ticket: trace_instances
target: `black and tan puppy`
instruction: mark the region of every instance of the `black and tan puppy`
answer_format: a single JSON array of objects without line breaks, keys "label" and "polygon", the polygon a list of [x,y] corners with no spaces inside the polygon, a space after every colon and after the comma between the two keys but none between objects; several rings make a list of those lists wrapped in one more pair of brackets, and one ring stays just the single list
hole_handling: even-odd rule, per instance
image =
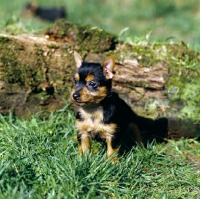
[{"label": "black and tan puppy", "polygon": [[25,15],[25,16],[30,14],[34,15],[42,20],[53,22],[54,22],[59,19],[66,18],[67,14],[65,8],[63,7],[56,7],[46,8],[38,6],[37,3],[33,2],[32,3],[28,3],[25,7],[24,12],[23,10],[23,15]]},{"label": "black and tan puppy", "polygon": [[115,64],[114,57],[110,56],[101,64],[95,63],[90,63],[83,61],[80,55],[76,52],[74,52],[74,56],[77,68],[77,72],[74,77],[75,87],[71,94],[72,99],[77,106],[76,125],[78,132],[78,149],[80,154],[88,152],[90,149],[90,139],[104,141],[107,145],[107,157],[111,157],[114,153],[118,153],[122,144],[126,146],[130,145],[134,141],[135,143],[142,144],[142,139],[138,125],[138,117],[132,110],[123,100],[119,98],[118,94],[112,91],[112,85],[113,71]]}]

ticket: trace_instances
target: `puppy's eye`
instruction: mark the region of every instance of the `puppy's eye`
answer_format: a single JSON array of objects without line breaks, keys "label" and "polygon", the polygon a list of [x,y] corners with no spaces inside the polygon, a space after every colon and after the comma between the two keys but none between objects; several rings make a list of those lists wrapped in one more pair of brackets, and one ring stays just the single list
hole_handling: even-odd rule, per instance
[{"label": "puppy's eye", "polygon": [[97,88],[97,83],[95,81],[92,81],[88,82],[88,85],[95,88],[96,86]]}]

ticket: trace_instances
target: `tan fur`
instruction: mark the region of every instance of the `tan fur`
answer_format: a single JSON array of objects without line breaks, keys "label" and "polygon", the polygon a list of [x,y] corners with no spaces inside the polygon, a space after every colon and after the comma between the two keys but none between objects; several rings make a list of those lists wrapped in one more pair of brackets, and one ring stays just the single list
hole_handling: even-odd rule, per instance
[{"label": "tan fur", "polygon": [[83,61],[82,60],[81,56],[75,51],[74,50],[74,55],[75,63],[77,68],[81,68],[79,67],[81,66]]},{"label": "tan fur", "polygon": [[70,98],[69,99],[73,102],[74,101],[73,96],[73,95],[75,91],[75,89],[72,89],[71,93],[70,94]]},{"label": "tan fur", "polygon": [[113,148],[111,142],[111,137],[107,137],[106,141],[107,145],[107,153],[106,151],[107,158],[111,157],[114,153],[118,154],[119,147],[117,148]]},{"label": "tan fur", "polygon": [[114,134],[116,130],[117,126],[116,124],[103,124],[103,111],[100,109],[89,109],[85,110],[81,108],[79,109],[82,119],[83,117],[83,121],[76,120],[76,127],[82,137],[82,139],[81,150],[79,145],[79,152],[83,153],[86,151],[90,150],[90,144],[88,144],[88,139],[91,138],[95,137],[98,134],[101,138],[105,140],[107,144],[107,157],[110,157],[113,153],[117,151],[117,149],[113,149],[111,145],[111,139]]},{"label": "tan fur", "polygon": [[85,87],[84,86],[80,93],[80,99],[79,101],[81,102],[93,104],[93,103],[96,104],[98,103],[105,98],[107,94],[106,87],[102,87],[104,86],[100,87],[99,87],[98,91],[95,92],[91,92]]},{"label": "tan fur", "polygon": [[87,76],[85,79],[86,82],[90,82],[90,81],[94,80],[94,76],[90,74],[88,75]]},{"label": "tan fur", "polygon": [[113,72],[115,64],[115,61],[113,56],[108,56],[110,57],[107,57],[105,61],[102,63],[103,71],[106,77],[106,79],[112,79],[114,76]]},{"label": "tan fur", "polygon": [[90,150],[90,139],[88,135],[84,134],[82,134],[82,138],[81,145],[79,142],[78,149],[79,154],[85,154],[89,152]]},{"label": "tan fur", "polygon": [[78,81],[80,80],[80,77],[78,73],[76,73],[75,76],[75,80]]},{"label": "tan fur", "polygon": [[90,136],[88,137],[95,137],[93,136],[97,133],[99,133],[101,138],[104,139],[105,139],[108,137],[112,137],[116,130],[116,124],[103,124],[103,111],[100,109],[95,110],[97,109],[92,110],[92,109],[85,110],[81,108],[79,109],[82,119],[83,117],[83,121],[76,120],[76,127],[82,134],[86,134]]}]

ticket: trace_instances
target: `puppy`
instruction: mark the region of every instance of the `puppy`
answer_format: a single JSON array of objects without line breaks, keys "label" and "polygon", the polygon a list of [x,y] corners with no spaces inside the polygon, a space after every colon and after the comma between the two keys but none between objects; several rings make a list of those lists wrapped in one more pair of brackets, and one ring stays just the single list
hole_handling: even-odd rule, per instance
[{"label": "puppy", "polygon": [[38,17],[42,20],[52,22],[54,22],[59,19],[66,18],[67,15],[66,10],[62,7],[56,7],[46,8],[38,6],[36,3],[28,3],[25,7],[23,14],[23,15],[27,15],[31,14],[36,16],[37,17]]},{"label": "puppy", "polygon": [[121,147],[125,148],[131,146],[135,143],[142,145],[142,137],[139,128],[138,123],[141,124],[139,118],[125,102],[119,97],[117,93],[112,92],[112,80],[114,76],[113,72],[115,64],[114,57],[112,56],[107,57],[102,64],[96,63],[90,63],[83,61],[80,55],[74,51],[74,55],[77,71],[74,77],[75,86],[71,94],[72,101],[77,105],[77,112],[75,125],[78,131],[77,140],[78,138],[78,150],[80,154],[84,154],[90,151],[90,139],[106,142],[107,150],[106,154],[108,158],[115,153],[119,153]]}]

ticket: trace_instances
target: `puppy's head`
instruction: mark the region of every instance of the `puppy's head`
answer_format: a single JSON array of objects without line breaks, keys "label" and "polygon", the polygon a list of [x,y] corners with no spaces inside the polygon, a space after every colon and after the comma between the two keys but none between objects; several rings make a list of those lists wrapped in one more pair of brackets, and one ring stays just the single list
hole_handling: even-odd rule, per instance
[{"label": "puppy's head", "polygon": [[102,63],[103,64],[83,62],[81,56],[76,52],[74,52],[74,56],[77,69],[77,71],[74,77],[75,86],[71,94],[72,99],[77,105],[82,106],[94,105],[99,103],[101,101],[108,95],[111,90],[113,74],[114,64],[115,66],[114,57],[110,56]]}]

